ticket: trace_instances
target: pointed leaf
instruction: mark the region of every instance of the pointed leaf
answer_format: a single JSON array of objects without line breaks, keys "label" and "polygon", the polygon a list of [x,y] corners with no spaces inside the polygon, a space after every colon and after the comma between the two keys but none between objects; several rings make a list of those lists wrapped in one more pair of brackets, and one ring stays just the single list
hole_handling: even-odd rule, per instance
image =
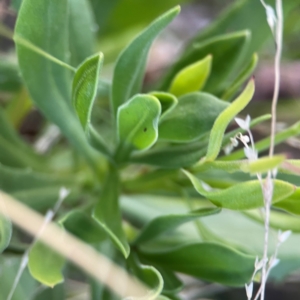
[{"label": "pointed leaf", "polygon": [[258,61],[258,55],[255,53],[250,61],[237,77],[233,82],[231,85],[231,87],[223,94],[222,99],[227,100],[228,100],[235,95],[244,82],[251,76],[257,65]]},{"label": "pointed leaf", "polygon": [[88,126],[91,121],[91,113],[93,104],[96,96],[100,69],[103,63],[103,53],[99,53],[88,58],[78,67],[74,76],[72,87],[72,102],[82,126],[86,131]]},{"label": "pointed leaf", "polygon": [[149,95],[144,95],[140,94],[135,96],[126,103],[119,107],[118,111],[117,122],[118,134],[119,142],[126,145],[130,145],[139,150],[144,150],[152,146],[156,142],[158,135],[158,123],[161,112],[161,106],[159,101],[156,97]]},{"label": "pointed leaf", "polygon": [[232,119],[242,110],[243,110],[252,98],[255,88],[253,80],[250,80],[248,84],[240,96],[228,107],[222,112],[216,120],[211,131],[206,158],[206,160],[211,160],[211,161],[215,160],[218,155],[220,151],[225,130]]},{"label": "pointed leaf", "polygon": [[178,103],[178,102],[177,98],[173,95],[169,93],[157,91],[153,91],[155,92],[151,92],[150,94],[157,98],[160,102],[161,106],[161,116],[159,121],[161,122],[163,118],[167,115],[175,108]]},{"label": "pointed leaf", "polygon": [[53,287],[57,284],[63,282],[64,278],[62,274],[62,269],[65,263],[65,259],[58,254],[47,246],[40,242],[36,242],[30,250],[29,255],[28,267],[31,274],[34,278],[43,284],[48,286]]},{"label": "pointed leaf", "polygon": [[195,244],[182,245],[178,247],[162,251],[151,252],[144,249],[140,255],[152,263],[159,264],[160,266],[168,268],[174,271],[194,276],[198,278],[231,286],[242,286],[251,279],[255,258],[232,249],[218,244],[208,243],[193,243]]},{"label": "pointed leaf", "polygon": [[171,231],[175,229],[179,226],[185,223],[190,222],[197,219],[201,217],[219,213],[221,210],[218,208],[204,208],[184,214],[180,214],[166,215],[161,216],[154,219],[144,227],[136,239],[134,243],[137,244],[145,243],[151,240],[164,233]]},{"label": "pointed leaf", "polygon": [[103,186],[102,192],[99,200],[93,212],[92,216],[103,228],[109,235],[113,241],[126,258],[128,257],[130,250],[127,240],[122,227],[122,221],[121,214],[119,206],[119,184],[120,186],[117,170],[111,168],[109,173]]},{"label": "pointed leaf", "polygon": [[[10,220],[5,217],[5,207],[2,207],[2,204],[0,199],[0,255],[5,249],[8,245],[9,245],[12,234],[12,224]],[[3,208],[3,212],[2,210]]]},{"label": "pointed leaf", "polygon": [[202,134],[211,130],[214,122],[221,112],[228,107],[228,104],[209,94],[196,92],[185,95],[179,98],[178,104],[161,122],[159,126],[159,139],[175,142],[190,142],[199,138]]},{"label": "pointed leaf", "polygon": [[68,38],[68,0],[47,0],[43,1],[35,0],[23,0],[18,16],[16,26],[14,39],[16,43],[17,54],[21,73],[33,101],[46,117],[60,128],[62,132],[69,140],[78,152],[82,154],[90,164],[95,171],[99,173],[99,156],[89,145],[71,104],[71,71],[75,70],[67,64],[69,55]]},{"label": "pointed leaf", "polygon": [[[236,184],[226,189],[209,191],[206,187],[206,184],[190,173],[184,170],[183,169],[184,174],[190,179],[193,185],[197,192],[208,199],[217,206],[234,210],[244,210],[256,208],[264,206],[263,195],[261,185],[258,180],[249,181]],[[280,201],[286,198],[291,195],[295,192],[295,186],[286,182],[279,180],[274,180],[274,192],[272,201],[275,203]]]},{"label": "pointed leaf", "polygon": [[117,113],[118,107],[124,103],[136,93],[140,92],[141,85],[143,80],[144,71],[146,63],[148,52],[153,41],[156,37],[174,18],[180,12],[180,8],[178,5],[161,16],[154,21],[121,53],[116,64],[113,77],[112,90],[112,106],[115,116]]},{"label": "pointed leaf", "polygon": [[171,83],[170,92],[171,93],[178,97],[189,93],[198,91],[202,89],[206,82],[210,74],[211,70],[212,59],[212,55],[209,55],[204,58],[186,67],[178,73]]},{"label": "pointed leaf", "polygon": [[204,58],[208,55],[212,55],[213,58],[211,70],[211,74],[206,83],[204,90],[215,95],[219,95],[226,88],[228,79],[235,70],[237,65],[244,54],[244,52],[248,45],[251,33],[248,30],[232,33],[211,37],[201,43],[193,44],[173,66],[168,73],[162,85],[162,89],[165,90],[169,87],[176,73],[177,73],[184,68]]}]

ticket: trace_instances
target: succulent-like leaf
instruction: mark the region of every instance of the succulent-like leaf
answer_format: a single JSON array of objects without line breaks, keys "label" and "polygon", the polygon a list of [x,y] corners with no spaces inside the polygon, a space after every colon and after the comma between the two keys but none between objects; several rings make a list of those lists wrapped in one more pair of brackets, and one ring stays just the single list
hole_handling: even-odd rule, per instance
[{"label": "succulent-like leaf", "polygon": [[274,204],[275,207],[279,208],[296,215],[300,215],[300,189],[298,186],[296,190],[293,194],[279,202]]},{"label": "succulent-like leaf", "polygon": [[148,52],[153,41],[156,37],[174,18],[180,12],[180,8],[178,5],[155,20],[137,37],[131,43],[120,55],[117,61],[114,72],[112,87],[112,106],[115,116],[120,106],[127,101],[135,94],[139,92],[142,84]]},{"label": "succulent-like leaf", "polygon": [[[208,199],[217,206],[234,210],[244,210],[262,207],[264,206],[264,203],[261,185],[258,180],[248,181],[236,184],[226,189],[218,190],[210,190],[206,188],[206,184],[190,173],[184,170],[183,169],[184,174],[190,179],[193,185],[197,192]],[[274,191],[272,200],[274,204],[288,197],[294,193],[296,188],[295,186],[286,182],[279,180],[274,180]]]},{"label": "succulent-like leaf", "polygon": [[48,286],[53,287],[64,280],[63,274],[62,273],[62,269],[65,263],[65,259],[58,254],[43,243],[36,241],[30,250],[29,255],[28,267],[31,274],[34,278],[43,284]]},{"label": "succulent-like leaf", "polygon": [[159,139],[175,142],[190,142],[198,139],[203,134],[211,129],[216,119],[223,110],[228,107],[228,103],[220,100],[210,94],[195,92],[180,97],[177,105],[161,122],[159,126]]},{"label": "succulent-like leaf", "polygon": [[91,120],[91,114],[92,108],[96,95],[99,78],[99,74],[101,66],[103,63],[103,53],[99,53],[90,57],[89,57],[78,67],[74,76],[72,87],[72,102],[82,126],[86,131],[89,124]]},{"label": "succulent-like leaf", "polygon": [[72,107],[70,90],[71,84],[71,71],[73,68],[67,65],[69,55],[68,38],[68,2],[67,0],[47,0],[43,1],[35,0],[24,0],[20,9],[16,26],[14,39],[15,39],[18,58],[21,73],[33,101],[46,117],[60,128],[62,132],[69,140],[78,152],[82,154],[90,164],[95,171],[99,173],[99,156],[88,143],[88,142]]},{"label": "succulent-like leaf", "polygon": [[208,56],[186,67],[178,73],[171,83],[170,89],[170,93],[171,93],[178,97],[189,93],[198,91],[202,89],[206,82],[211,72],[212,56],[208,54]]},{"label": "succulent-like leaf", "polygon": [[254,93],[255,86],[253,80],[250,80],[248,84],[244,90],[238,98],[228,107],[222,112],[216,120],[211,131],[206,157],[206,161],[207,160],[213,161],[218,155],[221,149],[222,142],[225,131],[229,123],[249,102],[251,100]]},{"label": "succulent-like leaf", "polygon": [[126,103],[119,107],[117,120],[118,136],[119,142],[122,144],[129,145],[135,149],[142,150],[146,149],[150,147],[156,142],[158,135],[158,123],[161,112],[161,106],[159,100],[155,97],[151,95],[144,95],[140,94],[135,96]]},{"label": "succulent-like leaf", "polygon": [[94,220],[98,222],[108,234],[112,240],[125,257],[128,257],[130,250],[126,237],[123,231],[122,224],[122,219],[120,210],[119,205],[119,179],[117,170],[111,167],[105,182],[103,186],[101,194],[99,199],[93,212],[92,216]]},{"label": "succulent-like leaf", "polygon": [[184,68],[204,58],[208,55],[212,55],[213,59],[212,61],[211,74],[208,79],[203,90],[211,93],[217,95],[221,94],[224,89],[227,85],[227,82],[233,72],[234,72],[237,65],[244,54],[244,52],[248,45],[251,33],[248,30],[239,32],[226,34],[213,37],[191,46],[176,63],[172,66],[162,84],[161,88],[164,90],[168,89],[175,75]]}]

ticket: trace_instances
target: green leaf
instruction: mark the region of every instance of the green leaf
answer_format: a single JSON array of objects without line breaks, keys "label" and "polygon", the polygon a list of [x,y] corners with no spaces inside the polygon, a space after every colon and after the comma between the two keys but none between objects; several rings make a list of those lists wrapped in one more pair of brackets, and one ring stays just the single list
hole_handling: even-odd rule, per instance
[{"label": "green leaf", "polygon": [[255,53],[250,61],[236,78],[231,85],[231,87],[227,90],[226,91],[221,98],[225,100],[228,100],[235,95],[244,82],[251,76],[257,65],[258,61],[258,55]]},{"label": "green leaf", "polygon": [[93,18],[93,12],[91,8],[90,4],[88,0],[73,0],[69,2],[69,37],[70,45],[71,63],[73,66],[77,66],[88,57],[94,53],[95,49],[96,36],[95,29],[96,25]]},{"label": "green leaf", "polygon": [[296,215],[300,215],[300,189],[298,186],[296,190],[292,195],[273,205],[274,206],[278,208],[280,208],[286,211]]},{"label": "green leaf", "polygon": [[156,141],[158,136],[158,123],[161,112],[161,106],[159,101],[156,97],[149,95],[144,95],[140,94],[135,96],[126,103],[119,107],[118,112],[117,120],[118,134],[118,138],[120,143],[126,146],[131,146],[139,150],[144,150],[151,147]]},{"label": "green leaf", "polygon": [[228,107],[222,112],[216,120],[211,131],[207,152],[205,160],[208,161],[212,161],[216,159],[221,149],[222,142],[225,130],[230,122],[240,111],[244,109],[251,99],[254,93],[255,86],[254,84],[254,80],[250,80],[248,84],[244,90],[238,98]]},{"label": "green leaf", "polygon": [[157,91],[155,91],[150,93],[150,95],[152,95],[157,98],[160,102],[161,106],[161,116],[159,122],[161,122],[165,116],[169,114],[176,106],[178,103],[178,102],[177,98],[173,95],[169,93]]},{"label": "green leaf", "polygon": [[5,207],[2,207],[2,203],[0,203],[0,254],[2,253],[5,248],[9,245],[11,239],[12,233],[12,225],[11,221],[1,214],[3,208],[4,210],[3,212],[5,213]]},{"label": "green leaf", "polygon": [[101,52],[88,58],[78,67],[74,76],[72,87],[72,102],[80,121],[83,128],[87,131],[87,128],[91,121],[91,117],[92,107],[96,96],[99,77],[100,69],[103,63],[103,55]]},{"label": "green leaf", "polygon": [[[197,192],[208,199],[217,206],[234,210],[244,210],[256,208],[263,207],[264,205],[262,190],[260,182],[257,180],[249,181],[236,184],[226,189],[209,191],[210,187],[207,187],[206,184],[190,173],[184,170],[183,169],[183,173],[189,178]],[[274,180],[274,192],[272,201],[275,203],[280,201],[286,198],[291,195],[295,192],[295,186],[286,182],[279,180]]]},{"label": "green leaf", "polygon": [[181,97],[179,99],[178,105],[162,120],[159,126],[159,139],[175,142],[190,142],[198,139],[202,134],[211,130],[215,120],[224,109],[228,107],[228,103],[220,100],[212,95],[206,93],[194,92]]},{"label": "green leaf", "polygon": [[146,63],[148,52],[153,41],[156,37],[174,18],[180,12],[180,7],[177,6],[164,14],[151,23],[120,55],[117,61],[114,71],[112,87],[112,106],[115,116],[117,113],[118,107],[124,103],[136,93],[140,92],[141,85],[143,80],[144,71]]},{"label": "green leaf", "polygon": [[173,169],[190,166],[196,163],[205,153],[205,149],[203,149],[199,143],[192,143],[187,145],[171,146],[160,149],[151,150],[144,153],[134,154],[130,159],[131,162],[136,163],[146,164],[156,166],[163,168],[169,168]]},{"label": "green leaf", "polygon": [[74,210],[65,215],[61,221],[60,219],[60,224],[68,231],[85,242],[90,244],[99,243],[107,238],[107,234],[103,229],[94,219],[83,212],[79,210]]},{"label": "green leaf", "polygon": [[78,152],[82,154],[90,164],[91,167],[98,173],[100,172],[99,161],[99,156],[88,143],[83,130],[72,107],[70,90],[71,84],[71,75],[70,70],[75,70],[67,64],[69,55],[68,38],[68,18],[66,18],[68,11],[68,0],[47,0],[43,1],[35,0],[23,0],[23,2],[17,20],[14,39],[16,43],[18,59],[21,73],[33,101],[46,117],[60,128],[62,132],[69,140]]},{"label": "green leaf", "polygon": [[280,172],[282,172],[294,174],[300,175],[300,160],[294,159],[289,159],[291,160],[287,160],[281,165]]},{"label": "green leaf", "polygon": [[211,73],[205,85],[204,91],[217,95],[221,93],[226,88],[228,80],[233,73],[249,42],[251,33],[246,30],[239,32],[226,34],[212,37],[200,43],[193,44],[171,68],[168,72],[165,79],[163,81],[161,89],[165,90],[168,89],[175,75],[184,68],[204,58],[208,55],[212,55],[213,59],[211,69]]},{"label": "green leaf", "polygon": [[127,258],[129,254],[130,250],[127,240],[122,227],[122,221],[121,214],[119,206],[119,194],[120,184],[117,170],[116,170],[111,167],[105,182],[103,186],[102,192],[94,210],[92,216],[103,228],[109,235],[115,244],[122,253]]},{"label": "green leaf", "polygon": [[[293,231],[295,233],[300,233],[300,220],[299,216],[293,216],[286,213],[275,211],[271,211],[270,216],[270,225],[272,228],[284,231],[289,230]],[[264,220],[261,215],[259,211],[253,210],[249,211],[243,213],[247,216],[263,224],[264,224]]]},{"label": "green leaf", "polygon": [[31,274],[34,278],[43,284],[48,286],[53,287],[57,284],[62,282],[64,279],[62,273],[62,269],[65,263],[65,259],[58,254],[47,246],[39,242],[35,242],[35,243],[30,250],[29,255],[28,267]]},{"label": "green leaf", "polygon": [[151,289],[147,295],[147,299],[157,299],[157,298],[163,290],[164,282],[162,277],[158,270],[151,266],[141,264],[136,254],[131,254],[128,259],[131,270],[136,277],[143,282]]},{"label": "green leaf", "polygon": [[285,157],[278,155],[279,156],[267,157],[261,158],[255,161],[244,160],[236,161],[222,161],[202,162],[192,167],[193,173],[202,172],[206,170],[211,170],[213,169],[218,170],[222,170],[230,173],[239,172],[241,171],[247,173],[254,174],[261,173],[265,173],[269,171],[278,167],[285,159]]},{"label": "green leaf", "polygon": [[161,216],[154,219],[144,227],[136,239],[134,243],[137,244],[145,243],[154,239],[158,236],[169,231],[171,231],[183,224],[197,219],[201,217],[219,213],[221,210],[218,208],[204,208],[184,214],[174,214]]},{"label": "green leaf", "polygon": [[204,58],[186,67],[177,74],[173,80],[169,89],[171,93],[178,97],[189,93],[198,91],[202,89],[206,82],[209,76],[211,71],[212,59],[212,55],[209,55]]},{"label": "green leaf", "polygon": [[193,244],[183,245],[163,251],[148,252],[147,250],[143,249],[141,256],[151,262],[170,269],[174,271],[190,275],[205,280],[219,283],[231,286],[241,286],[250,280],[253,272],[254,257],[242,253],[227,247],[218,244],[210,243],[195,243]]}]

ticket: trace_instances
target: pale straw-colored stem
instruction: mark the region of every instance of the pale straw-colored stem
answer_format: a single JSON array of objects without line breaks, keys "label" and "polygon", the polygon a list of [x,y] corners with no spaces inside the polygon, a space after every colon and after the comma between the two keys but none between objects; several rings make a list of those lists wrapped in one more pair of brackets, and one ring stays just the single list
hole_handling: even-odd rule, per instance
[{"label": "pale straw-colored stem", "polygon": [[[143,284],[131,276],[124,270],[99,253],[89,245],[85,244],[75,237],[64,231],[51,221],[43,230],[43,234],[38,237],[44,243],[79,267],[88,274],[111,289],[116,294],[123,298],[132,296],[137,297],[145,297],[149,291]],[[44,217],[8,195],[0,191],[0,212],[12,220],[14,224],[35,237],[39,235],[40,229],[44,223]],[[56,238],[63,235],[63,242]]]}]

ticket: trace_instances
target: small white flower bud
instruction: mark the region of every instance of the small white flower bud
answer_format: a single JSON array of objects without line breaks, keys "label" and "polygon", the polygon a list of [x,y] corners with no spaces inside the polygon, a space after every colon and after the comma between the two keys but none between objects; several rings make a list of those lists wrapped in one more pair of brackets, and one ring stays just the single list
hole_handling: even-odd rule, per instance
[{"label": "small white flower bud", "polygon": [[253,283],[252,281],[249,285],[245,284],[246,293],[248,300],[250,300],[252,298],[253,290]]}]

